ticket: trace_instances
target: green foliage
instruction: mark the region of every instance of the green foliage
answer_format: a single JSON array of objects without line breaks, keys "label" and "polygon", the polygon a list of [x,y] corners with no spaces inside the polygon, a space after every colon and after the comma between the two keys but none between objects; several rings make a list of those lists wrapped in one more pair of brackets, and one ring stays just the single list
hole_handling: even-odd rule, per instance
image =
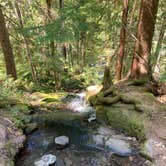
[{"label": "green foliage", "polygon": [[0,107],[4,110],[6,110],[4,114],[7,116],[9,116],[13,122],[14,122],[16,126],[23,128],[26,126],[24,125],[30,121],[30,117],[27,115],[29,114],[31,110],[29,108],[27,98],[23,95],[22,91],[21,91],[17,88],[18,84],[18,82],[13,80],[12,78],[8,77],[0,83]]},{"label": "green foliage", "polygon": [[161,81],[166,81],[166,67],[165,65],[165,70],[161,77]]},{"label": "green foliage", "polygon": [[16,83],[12,78],[9,77],[4,80],[0,82],[0,104],[1,102],[0,106],[3,107],[9,105],[7,104],[12,105],[18,102],[23,102],[24,99],[22,97],[22,93],[19,91],[18,91]]},{"label": "green foliage", "polygon": [[11,120],[15,123],[16,126],[20,128],[24,128],[28,122],[29,123],[31,121],[31,117],[24,113],[25,111],[26,110],[22,110],[18,107],[8,107],[7,109],[8,113],[6,113],[9,117],[10,115]]}]

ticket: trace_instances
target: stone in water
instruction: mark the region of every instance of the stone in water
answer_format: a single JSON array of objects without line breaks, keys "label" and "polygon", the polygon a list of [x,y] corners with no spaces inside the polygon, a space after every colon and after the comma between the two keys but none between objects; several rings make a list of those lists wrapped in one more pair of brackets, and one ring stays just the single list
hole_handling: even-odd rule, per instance
[{"label": "stone in water", "polygon": [[57,148],[62,149],[69,144],[69,138],[66,136],[60,136],[55,138],[55,142],[57,146]]},{"label": "stone in water", "polygon": [[56,160],[56,156],[52,155],[53,154],[50,154],[42,156],[41,160],[35,162],[35,166],[49,166],[53,164],[55,164]]},{"label": "stone in water", "polygon": [[41,160],[37,161],[33,164],[35,164],[35,166],[48,166],[46,163]]},{"label": "stone in water", "polygon": [[50,165],[55,163],[56,161],[56,156],[55,156],[51,154],[47,154],[49,155],[45,155],[40,159],[43,161],[46,163],[48,164],[46,165]]},{"label": "stone in water", "polygon": [[111,138],[107,141],[106,140],[106,145],[109,149],[113,151],[113,153],[123,156],[127,156],[131,154],[132,152],[131,148],[130,147],[129,143],[123,140]]}]

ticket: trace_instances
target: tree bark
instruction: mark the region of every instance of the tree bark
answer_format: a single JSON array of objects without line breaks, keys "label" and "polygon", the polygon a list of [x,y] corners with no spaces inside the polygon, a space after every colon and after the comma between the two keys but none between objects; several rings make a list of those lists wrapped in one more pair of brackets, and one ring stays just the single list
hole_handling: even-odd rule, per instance
[{"label": "tree bark", "polygon": [[[35,68],[33,63],[32,60],[31,52],[29,47],[27,38],[23,35],[23,37],[25,44],[27,55],[28,61],[30,66],[32,78],[34,83],[37,83],[37,78]],[[21,29],[25,28],[24,27],[23,23],[22,18],[21,12],[19,7],[18,2],[19,1],[15,0],[15,3],[14,3],[16,10],[17,15],[19,23]]]},{"label": "tree bark", "polygon": [[[51,9],[52,4],[52,0],[46,0],[47,8],[47,16],[48,22],[51,22],[52,18]],[[54,56],[55,50],[55,46],[54,41],[52,41],[50,42],[51,56]]]},{"label": "tree bark", "polygon": [[17,79],[16,69],[14,59],[13,53],[9,37],[9,35],[8,31],[6,27],[5,20],[1,7],[0,5],[0,41],[2,48],[2,49],[4,56],[6,67],[6,71],[7,75],[11,75],[14,79]]},{"label": "tree bark", "polygon": [[64,8],[64,0],[59,0],[59,7],[60,9]]},{"label": "tree bark", "polygon": [[[65,60],[67,60],[67,48],[64,42],[62,45],[62,49],[61,47],[62,51],[62,54]],[[63,9],[64,7],[64,0],[59,0],[59,9]],[[62,23],[62,27],[64,27],[64,23]]]},{"label": "tree bark", "polygon": [[156,20],[156,16],[158,8],[158,4],[159,0],[141,0],[141,5],[140,9],[139,20],[137,30],[137,39],[135,44],[134,53],[134,54],[131,67],[130,78],[135,78],[146,77],[150,75],[151,68],[149,64],[150,53],[151,53],[152,40],[154,32],[155,24]]},{"label": "tree bark", "polygon": [[122,22],[122,26],[120,36],[120,43],[118,55],[117,59],[116,70],[116,79],[119,80],[121,79],[122,75],[123,61],[125,53],[125,47],[126,31],[127,22],[128,10],[128,2],[129,4],[128,0],[123,0],[123,7]]},{"label": "tree bark", "polygon": [[160,49],[161,49],[164,36],[166,29],[166,13],[165,11],[163,20],[162,25],[160,31],[159,37],[156,48],[154,55],[154,62],[153,67],[155,67],[158,62],[158,59],[161,59],[159,57]]}]

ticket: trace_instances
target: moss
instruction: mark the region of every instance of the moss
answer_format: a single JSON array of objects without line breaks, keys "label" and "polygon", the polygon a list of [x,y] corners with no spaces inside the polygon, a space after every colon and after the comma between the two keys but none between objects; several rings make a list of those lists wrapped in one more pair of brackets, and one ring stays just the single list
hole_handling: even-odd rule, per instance
[{"label": "moss", "polygon": [[97,104],[96,100],[97,98],[97,96],[95,95],[90,97],[89,96],[88,100],[91,106],[92,105],[93,106]]},{"label": "moss", "polygon": [[138,86],[143,85],[148,82],[148,78],[146,77],[141,77],[140,79],[130,80],[128,83],[128,85],[133,85]]},{"label": "moss", "polygon": [[149,140],[147,140],[143,142],[141,146],[140,155],[144,157],[146,159],[152,162],[154,161],[152,154],[153,153],[149,151],[151,151],[151,148],[149,144]]},{"label": "moss", "polygon": [[45,98],[41,101],[43,102],[47,102],[47,103],[59,101],[57,99],[53,98]]},{"label": "moss", "polygon": [[[130,105],[122,104],[120,105],[115,105],[110,107],[104,106],[100,106],[96,107],[97,116],[99,116],[104,119],[108,121],[111,125],[117,128],[123,129],[125,131],[131,136],[135,136],[137,139],[141,140],[141,141],[145,139],[144,124],[142,114],[138,113],[139,112],[134,111],[134,106]],[[123,105],[123,110],[122,108]]]},{"label": "moss", "polygon": [[118,95],[114,97],[99,97],[97,98],[97,102],[104,104],[109,105],[113,104],[119,101],[120,99],[120,95]]},{"label": "moss", "polygon": [[26,104],[24,104],[20,103],[15,105],[11,108],[14,110],[16,110],[22,112],[26,114],[28,114],[32,111],[28,108],[30,107]]},{"label": "moss", "polygon": [[103,92],[104,97],[105,96],[112,95],[114,96],[118,93],[115,87],[113,86],[111,86],[111,87]]},{"label": "moss", "polygon": [[106,116],[107,110],[103,109],[103,106],[101,105],[99,105],[95,107],[96,112],[97,116],[97,117],[102,119],[106,122],[108,122],[107,115]]},{"label": "moss", "polygon": [[121,97],[121,99],[124,103],[129,104],[140,104],[139,100],[138,100],[133,96],[129,93],[127,93],[129,94],[125,93],[120,95]]},{"label": "moss", "polygon": [[44,108],[49,108],[54,109],[55,105],[59,105],[63,104],[62,100],[60,100],[68,94],[64,92],[50,93],[44,93],[36,92],[38,93],[33,93],[30,98],[31,101],[29,102],[34,106],[40,106]]},{"label": "moss", "polygon": [[29,134],[36,130],[38,127],[37,123],[31,123],[27,125],[25,131],[26,134]]}]

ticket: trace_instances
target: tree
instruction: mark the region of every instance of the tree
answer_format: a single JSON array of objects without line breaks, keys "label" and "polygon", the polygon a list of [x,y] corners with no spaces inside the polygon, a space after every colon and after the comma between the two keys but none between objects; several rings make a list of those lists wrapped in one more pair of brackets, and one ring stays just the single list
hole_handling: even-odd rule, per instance
[{"label": "tree", "polygon": [[7,75],[11,75],[14,79],[17,79],[16,69],[14,59],[13,53],[9,37],[9,35],[8,31],[6,27],[5,20],[1,7],[0,5],[0,41],[2,48],[2,49],[4,56],[6,67],[6,71]]},{"label": "tree", "polygon": [[[52,0],[46,0],[47,8],[47,17],[49,24],[52,20],[52,15],[51,10],[52,4]],[[54,56],[55,50],[55,48],[54,41],[50,41],[51,55],[52,56]]]},{"label": "tree", "polygon": [[154,55],[154,62],[153,67],[155,67],[155,66],[158,62],[159,58],[160,60],[159,52],[160,54],[160,49],[161,49],[164,36],[166,29],[166,12],[164,12],[163,15],[163,19],[160,31],[159,37],[156,48]]},{"label": "tree", "polygon": [[[65,44],[63,42],[62,49],[62,54],[65,60],[67,59],[67,49]],[[64,7],[64,0],[59,0],[59,7],[61,11]],[[64,27],[64,24],[63,26],[64,23],[62,23],[62,27]]]},{"label": "tree", "polygon": [[123,0],[123,7],[122,22],[122,26],[120,36],[120,43],[118,55],[117,59],[116,70],[116,79],[119,80],[121,79],[123,64],[123,60],[125,53],[125,46],[126,30],[127,23],[128,9],[128,2],[129,4],[128,0]]},{"label": "tree", "polygon": [[139,16],[139,20],[137,30],[137,39],[135,43],[134,54],[131,67],[130,78],[135,78],[146,77],[151,75],[151,70],[149,61],[150,57],[152,44],[152,40],[154,32],[155,24],[156,20],[156,16],[158,8],[158,4],[159,0],[141,0],[141,4]]},{"label": "tree", "polygon": [[[32,78],[35,83],[37,83],[37,78],[36,74],[35,67],[32,61],[31,51],[28,44],[29,43],[28,40],[24,34],[23,37],[25,44],[27,55],[28,61],[30,66]],[[19,1],[15,0],[15,2],[14,2],[17,15],[17,16],[19,23],[20,28],[23,29],[24,27],[23,23],[22,18],[21,12],[19,7],[18,2]]]}]

